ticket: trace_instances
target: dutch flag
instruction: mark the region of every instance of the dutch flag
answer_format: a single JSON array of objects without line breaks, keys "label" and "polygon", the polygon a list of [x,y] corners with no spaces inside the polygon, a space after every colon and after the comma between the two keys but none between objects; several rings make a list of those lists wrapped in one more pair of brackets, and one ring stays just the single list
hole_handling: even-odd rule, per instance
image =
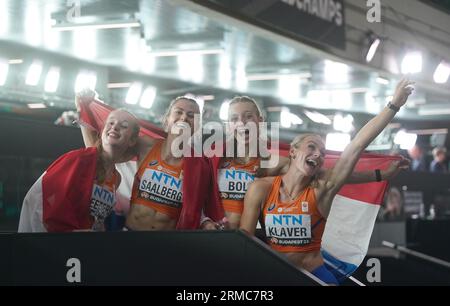
[{"label": "dutch flag", "polygon": [[[352,274],[362,262],[367,252],[370,240],[379,209],[383,199],[388,183],[385,181],[360,184],[344,185],[338,194],[334,199],[322,239],[322,254],[328,269],[341,281]],[[370,154],[363,154],[355,167],[355,171],[365,171],[379,169],[387,169],[393,160],[398,160],[400,157]],[[332,167],[340,156],[333,154],[326,156],[325,167]]]}]

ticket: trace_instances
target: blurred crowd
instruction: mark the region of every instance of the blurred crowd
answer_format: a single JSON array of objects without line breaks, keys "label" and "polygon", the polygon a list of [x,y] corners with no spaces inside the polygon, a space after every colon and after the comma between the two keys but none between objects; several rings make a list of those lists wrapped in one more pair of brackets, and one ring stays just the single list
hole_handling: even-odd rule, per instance
[{"label": "blurred crowd", "polygon": [[427,171],[435,173],[448,173],[447,151],[445,147],[436,147],[432,149],[431,153],[432,157],[432,161],[427,161],[427,155],[424,149],[420,145],[416,145],[409,150],[408,149],[408,154],[411,161],[411,171]]}]

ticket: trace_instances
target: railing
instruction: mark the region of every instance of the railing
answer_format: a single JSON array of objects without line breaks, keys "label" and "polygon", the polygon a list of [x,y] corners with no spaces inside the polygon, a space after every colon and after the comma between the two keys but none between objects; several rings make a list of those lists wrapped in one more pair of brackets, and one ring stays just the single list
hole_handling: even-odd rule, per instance
[{"label": "railing", "polygon": [[397,250],[402,253],[421,259],[427,262],[431,263],[450,269],[450,262],[425,254],[420,252],[409,249],[403,246],[397,245],[393,243],[387,241],[383,241],[382,244],[384,246]]}]

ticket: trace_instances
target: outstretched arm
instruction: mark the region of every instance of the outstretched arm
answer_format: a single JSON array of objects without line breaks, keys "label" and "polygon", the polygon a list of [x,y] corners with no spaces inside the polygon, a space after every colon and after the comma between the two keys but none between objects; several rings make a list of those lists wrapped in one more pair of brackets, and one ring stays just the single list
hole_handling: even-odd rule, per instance
[{"label": "outstretched arm", "polygon": [[[410,165],[410,160],[403,158],[400,160],[392,161],[389,167],[385,170],[380,170],[381,180],[388,180],[396,176],[401,170],[408,169]],[[378,181],[374,171],[372,170],[370,171],[356,172],[352,172],[348,178],[346,179],[345,184],[358,184]],[[257,177],[261,177],[282,175],[286,173],[289,167],[289,159],[280,155],[277,167],[264,169],[266,171],[258,173]],[[327,170],[323,170],[318,174],[319,178],[323,178],[327,176],[327,172],[332,170],[331,169]]]},{"label": "outstretched arm", "polygon": [[[401,171],[409,168],[410,164],[410,160],[402,157],[402,159],[392,161],[388,168],[385,170],[380,170],[381,180],[388,180],[393,178]],[[378,181],[374,170],[369,171],[357,172],[352,172],[350,176],[346,179],[345,184],[358,184]]]},{"label": "outstretched arm", "polygon": [[[379,134],[395,116],[396,111],[386,106],[377,116],[372,119],[360,130],[341,155],[335,166],[329,173],[328,177],[325,178],[325,184],[320,186],[319,195],[319,208],[323,216],[327,217],[330,209],[332,200],[352,172],[361,154],[364,150]],[[393,106],[399,108],[405,104],[409,96],[413,90],[411,86],[414,82],[404,79],[397,85],[394,97],[391,103]]]}]

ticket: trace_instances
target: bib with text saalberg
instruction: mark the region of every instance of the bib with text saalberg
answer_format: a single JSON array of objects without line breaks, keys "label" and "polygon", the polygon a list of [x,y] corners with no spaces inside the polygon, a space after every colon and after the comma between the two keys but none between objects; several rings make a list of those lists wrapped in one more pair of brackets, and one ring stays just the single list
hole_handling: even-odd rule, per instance
[{"label": "bib with text saalberg", "polygon": [[144,199],[153,201],[160,204],[171,206],[177,208],[181,207],[182,203],[182,180],[164,172],[152,169],[146,169],[142,176],[139,186],[139,196]]},{"label": "bib with text saalberg", "polygon": [[272,243],[285,246],[302,246],[311,243],[311,216],[306,214],[266,214],[265,220],[266,236]]}]

